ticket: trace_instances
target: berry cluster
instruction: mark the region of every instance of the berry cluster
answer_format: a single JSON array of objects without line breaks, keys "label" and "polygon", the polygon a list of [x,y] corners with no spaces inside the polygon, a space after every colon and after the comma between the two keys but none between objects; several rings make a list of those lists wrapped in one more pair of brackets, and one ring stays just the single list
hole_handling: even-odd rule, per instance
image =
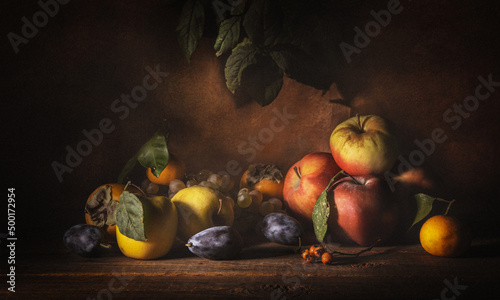
[{"label": "berry cluster", "polygon": [[302,258],[308,263],[322,262],[324,264],[331,264],[332,262],[332,253],[328,252],[322,245],[312,245],[310,248],[306,249],[302,252]]}]

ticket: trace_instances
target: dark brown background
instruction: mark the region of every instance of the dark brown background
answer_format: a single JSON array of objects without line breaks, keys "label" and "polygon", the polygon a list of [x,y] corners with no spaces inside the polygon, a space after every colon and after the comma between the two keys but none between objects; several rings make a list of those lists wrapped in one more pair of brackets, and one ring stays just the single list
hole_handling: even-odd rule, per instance
[{"label": "dark brown background", "polygon": [[[213,36],[202,38],[189,66],[179,48],[175,33],[179,10],[167,1],[72,1],[60,7],[59,13],[15,54],[7,38],[9,32],[20,34],[23,16],[30,18],[41,8],[35,2],[25,1],[2,1],[2,55],[4,119],[3,141],[6,187],[16,187],[17,196],[17,235],[27,247],[37,240],[58,242],[69,225],[84,222],[83,206],[88,195],[99,185],[115,181],[124,164],[156,130],[166,117],[171,133],[169,147],[186,161],[188,172],[195,172],[203,168],[219,171],[225,170],[228,161],[235,160],[242,169],[252,162],[275,162],[285,171],[296,161],[311,151],[329,151],[328,140],[331,132],[338,123],[355,114],[379,114],[395,123],[402,139],[404,158],[416,147],[413,141],[429,138],[433,129],[442,128],[448,137],[424,163],[436,177],[439,189],[435,195],[448,199],[457,198],[457,203],[452,212],[469,220],[478,235],[497,235],[500,168],[498,156],[500,87],[454,131],[443,119],[443,112],[473,93],[479,83],[477,77],[492,75],[494,81],[500,81],[498,8],[496,2],[476,4],[471,1],[402,1],[403,12],[392,16],[391,23],[342,69],[340,78],[325,95],[311,87],[286,79],[281,93],[271,105],[262,107],[255,103],[239,106],[224,84],[223,59],[215,57]],[[51,166],[53,161],[65,162],[66,146],[74,147],[84,138],[82,131],[96,128],[102,118],[110,118],[116,127],[72,172],[63,175],[63,182],[59,182]],[[121,121],[110,109],[111,103],[123,93],[129,93],[146,75],[145,66],[157,66],[170,75]],[[354,26],[362,27],[372,19],[369,12],[386,8],[387,1],[367,2],[359,1],[341,5],[343,19],[339,24],[344,42],[353,44]],[[276,111],[284,110],[296,116],[250,162],[237,148],[268,126]],[[351,102],[352,108],[328,102],[339,96]]]}]

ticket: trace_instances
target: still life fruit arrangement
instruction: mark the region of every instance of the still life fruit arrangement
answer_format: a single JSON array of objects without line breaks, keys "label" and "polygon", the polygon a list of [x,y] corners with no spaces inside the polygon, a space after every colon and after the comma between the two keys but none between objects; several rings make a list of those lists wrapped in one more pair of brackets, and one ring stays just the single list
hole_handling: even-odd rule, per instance
[{"label": "still life fruit arrangement", "polygon": [[[404,189],[409,184],[426,189],[431,183],[417,167],[389,179],[388,175],[399,155],[398,142],[389,122],[376,115],[356,116],[339,123],[330,136],[330,152],[315,152],[307,154],[284,173],[275,165],[258,163],[250,165],[240,178],[203,169],[194,174],[186,174],[186,164],[167,148],[168,133],[160,130],[140,148],[136,155],[127,162],[116,183],[103,184],[92,192],[85,203],[85,224],[74,225],[65,232],[63,242],[69,250],[81,256],[97,256],[111,247],[118,247],[123,255],[136,259],[156,259],[164,257],[175,247],[185,247],[195,255],[212,260],[236,259],[253,235],[259,235],[266,241],[292,247],[297,250],[305,246],[308,234],[314,237],[314,244],[299,253],[305,261],[332,264],[336,255],[346,255],[331,248],[331,243],[348,243],[364,247],[357,253],[347,255],[358,255],[390,240],[403,225],[405,231],[422,222],[419,240],[424,250],[433,255],[449,257],[460,256],[470,247],[471,239],[468,227],[455,217],[447,215],[453,202],[420,193],[411,194],[411,199],[401,199],[393,187]],[[139,162],[143,170],[143,181],[136,184],[125,179]],[[413,201],[417,208],[411,215],[412,225],[402,222],[407,201]],[[445,213],[430,216],[435,201],[448,203]]]}]

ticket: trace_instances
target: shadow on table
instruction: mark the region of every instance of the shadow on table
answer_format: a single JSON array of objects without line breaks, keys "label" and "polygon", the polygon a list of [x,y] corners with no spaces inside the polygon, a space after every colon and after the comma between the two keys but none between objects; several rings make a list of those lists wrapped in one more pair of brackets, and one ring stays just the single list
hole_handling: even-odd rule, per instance
[{"label": "shadow on table", "polygon": [[464,256],[464,257],[471,258],[477,258],[482,257],[480,258],[491,257],[500,257],[500,240],[491,240],[477,243],[473,243],[471,247]]}]

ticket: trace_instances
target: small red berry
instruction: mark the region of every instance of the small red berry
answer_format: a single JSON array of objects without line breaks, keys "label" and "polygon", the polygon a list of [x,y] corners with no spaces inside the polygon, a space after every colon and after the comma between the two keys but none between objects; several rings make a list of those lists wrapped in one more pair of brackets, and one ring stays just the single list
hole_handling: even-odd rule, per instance
[{"label": "small red berry", "polygon": [[324,248],[322,246],[318,245],[314,245],[309,248],[309,254],[314,257],[321,257],[321,255],[324,251]]},{"label": "small red berry", "polygon": [[331,263],[332,259],[332,255],[328,252],[324,252],[321,256],[321,259],[322,263],[327,264]]}]

